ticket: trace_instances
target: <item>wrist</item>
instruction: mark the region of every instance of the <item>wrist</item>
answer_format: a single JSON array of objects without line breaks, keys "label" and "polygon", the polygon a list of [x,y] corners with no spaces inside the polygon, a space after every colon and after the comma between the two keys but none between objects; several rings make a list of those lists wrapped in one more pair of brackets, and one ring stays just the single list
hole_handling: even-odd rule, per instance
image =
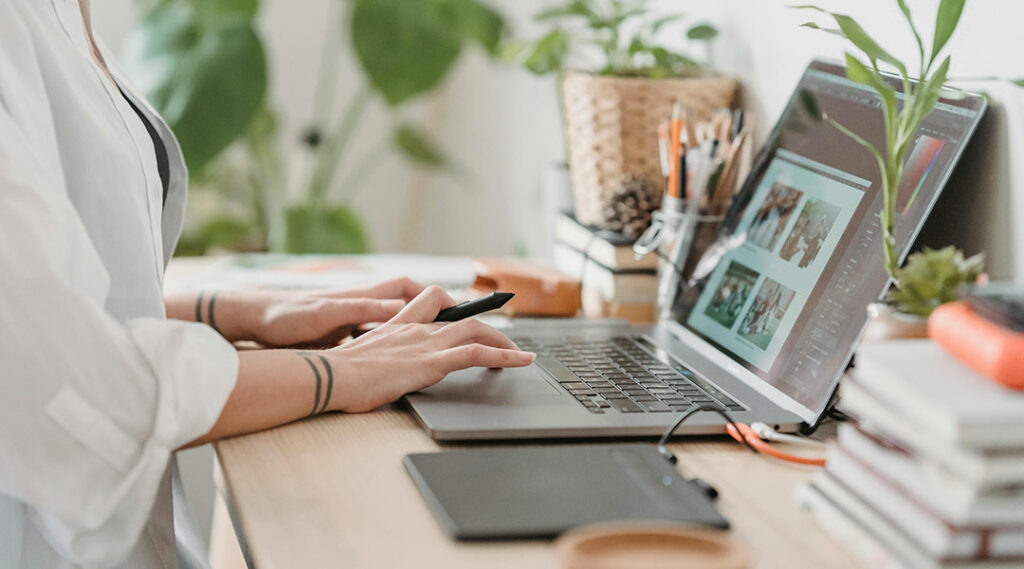
[{"label": "wrist", "polygon": [[200,291],[196,301],[196,320],[212,327],[226,339],[233,342],[256,339],[253,332],[257,329],[256,324],[262,315],[259,303],[252,302],[252,294],[242,291],[224,290]]},{"label": "wrist", "polygon": [[305,361],[307,372],[314,380],[312,405],[310,415],[311,416],[330,411],[343,411],[340,402],[346,400],[343,394],[339,393],[341,385],[339,374],[339,366],[336,358],[326,351],[300,351],[294,353]]}]

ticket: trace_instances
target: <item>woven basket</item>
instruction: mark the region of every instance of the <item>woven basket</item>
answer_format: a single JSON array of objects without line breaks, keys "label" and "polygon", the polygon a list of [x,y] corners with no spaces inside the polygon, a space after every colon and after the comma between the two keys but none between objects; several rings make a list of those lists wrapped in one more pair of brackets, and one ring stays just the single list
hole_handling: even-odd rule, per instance
[{"label": "woven basket", "polygon": [[588,225],[601,226],[602,212],[611,196],[629,175],[647,177],[652,183],[651,188],[662,188],[664,184],[657,144],[657,125],[669,118],[675,101],[681,101],[695,120],[706,120],[715,109],[731,106],[738,84],[733,78],[716,76],[684,79],[661,79],[604,77],[570,71],[564,78],[563,87],[575,211],[579,221]]}]

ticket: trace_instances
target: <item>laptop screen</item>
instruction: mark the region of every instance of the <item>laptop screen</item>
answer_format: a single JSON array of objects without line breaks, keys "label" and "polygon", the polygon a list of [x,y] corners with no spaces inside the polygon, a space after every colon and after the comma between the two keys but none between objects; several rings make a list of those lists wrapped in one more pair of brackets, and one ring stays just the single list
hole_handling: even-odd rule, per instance
[{"label": "laptop screen", "polygon": [[[881,179],[876,162],[869,152],[822,119],[823,112],[883,149],[886,145],[879,99],[870,89],[847,79],[842,66],[815,60],[808,68],[729,212],[715,246],[699,262],[695,277],[682,289],[672,314],[675,320],[799,404],[814,416],[822,413],[851,356],[866,317],[866,305],[878,299],[888,285],[880,243]],[[898,201],[897,250],[905,256],[986,107],[983,98],[971,96],[956,100],[943,99],[921,127],[908,154]]]}]

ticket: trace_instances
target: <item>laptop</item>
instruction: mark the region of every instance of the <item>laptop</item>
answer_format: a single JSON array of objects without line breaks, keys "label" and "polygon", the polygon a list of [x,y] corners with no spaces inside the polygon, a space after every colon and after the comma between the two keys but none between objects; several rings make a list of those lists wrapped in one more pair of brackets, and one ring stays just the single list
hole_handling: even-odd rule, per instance
[{"label": "laptop", "polygon": [[[647,327],[574,321],[533,321],[515,325],[508,333],[522,348],[538,353],[536,362],[527,368],[500,370],[474,368],[453,373],[437,385],[406,396],[407,403],[429,434],[437,440],[475,440],[659,436],[679,414],[700,404],[721,405],[738,423],[764,422],[783,432],[814,428],[826,412],[866,322],[866,307],[882,295],[890,283],[883,267],[878,213],[882,202],[880,173],[871,154],[821,118],[823,112],[883,148],[884,132],[878,98],[871,89],[847,79],[842,65],[817,59],[810,64],[731,207],[715,244],[699,262],[694,278],[682,285],[670,315]],[[907,161],[898,204],[897,249],[905,257],[987,107],[983,97],[964,95],[942,99],[918,132]],[[723,420],[715,413],[697,413],[678,430],[682,434],[724,433]],[[892,86],[901,89],[901,81],[889,77]]]}]

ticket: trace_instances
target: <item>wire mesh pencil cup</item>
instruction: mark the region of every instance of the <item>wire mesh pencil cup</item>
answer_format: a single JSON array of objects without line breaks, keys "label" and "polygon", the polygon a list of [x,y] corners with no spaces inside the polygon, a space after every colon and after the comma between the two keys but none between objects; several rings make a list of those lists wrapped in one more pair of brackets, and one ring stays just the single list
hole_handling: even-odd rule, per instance
[{"label": "wire mesh pencil cup", "polygon": [[658,257],[658,282],[657,305],[659,318],[669,317],[678,296],[690,282],[698,261],[713,242],[725,218],[724,211],[697,207],[685,200],[665,195],[661,210],[653,213],[651,225],[634,245],[634,254],[639,257],[655,251]]}]

